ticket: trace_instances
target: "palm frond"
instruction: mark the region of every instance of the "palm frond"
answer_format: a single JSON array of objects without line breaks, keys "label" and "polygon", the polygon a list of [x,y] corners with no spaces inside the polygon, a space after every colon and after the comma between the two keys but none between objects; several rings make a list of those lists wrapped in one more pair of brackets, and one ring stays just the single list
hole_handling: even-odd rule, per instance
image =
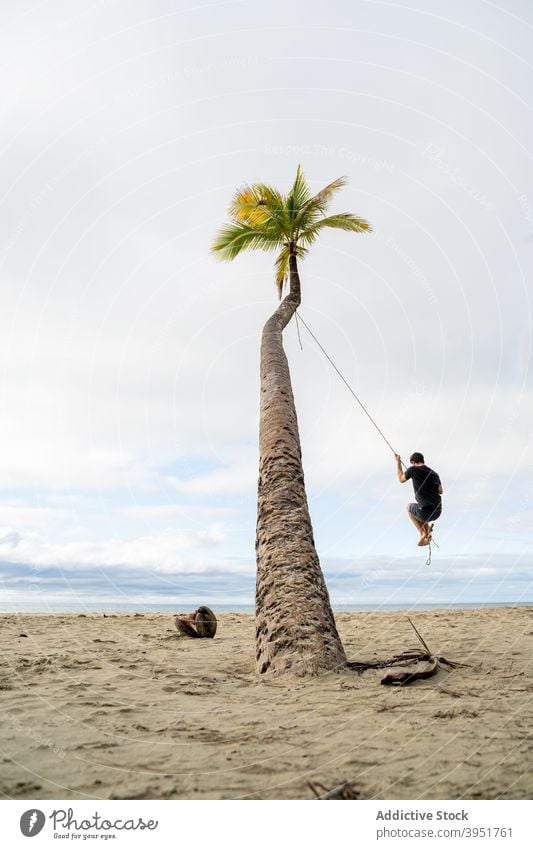
[{"label": "palm frond", "polygon": [[[289,244],[285,244],[275,260],[276,278],[276,284],[278,288],[278,293],[281,300],[284,283],[285,284],[289,278],[290,266],[290,248]],[[302,258],[308,253],[308,249],[302,245],[296,245],[294,249],[295,253],[298,258]]]},{"label": "palm frond", "polygon": [[280,300],[282,296],[283,287],[289,276],[289,265],[290,249],[286,244],[277,257],[275,262],[276,278],[276,283]]},{"label": "palm frond", "polygon": [[261,197],[267,204],[269,206],[275,209],[280,209],[284,207],[286,199],[284,195],[275,188],[267,184],[262,183],[254,184],[254,188]]},{"label": "palm frond", "polygon": [[291,223],[294,222],[304,206],[311,200],[312,196],[306,180],[300,165],[298,165],[295,179],[286,199],[286,206]]},{"label": "palm frond", "polygon": [[324,212],[335,193],[339,190],[347,185],[349,179],[345,176],[342,176],[327,185],[311,198],[310,205]]},{"label": "palm frond", "polygon": [[223,226],[217,234],[211,247],[211,251],[216,254],[223,260],[232,260],[240,253],[245,250],[261,249],[266,250],[276,250],[282,244],[282,240],[259,230],[247,224],[231,223]]},{"label": "palm frond", "polygon": [[265,204],[262,198],[254,191],[254,187],[245,186],[237,191],[228,210],[229,217],[236,223],[245,223],[251,225],[261,224],[268,219],[268,215],[265,209]]},{"label": "palm frond", "polygon": [[330,228],[360,233],[365,232],[372,232],[372,228],[368,221],[350,213],[339,213],[321,219],[302,232],[300,238],[305,245],[310,245],[316,238],[321,229]]},{"label": "palm frond", "polygon": [[298,258],[305,257],[309,247],[325,227],[355,232],[370,232],[372,227],[366,220],[350,213],[343,213],[326,216],[327,207],[333,195],[347,183],[346,177],[340,177],[326,186],[316,194],[312,195],[300,165],[298,165],[295,178],[289,193],[285,195],[272,186],[263,183],[247,184],[236,191],[228,211],[230,221],[221,228],[214,239],[210,250],[224,260],[232,260],[243,251],[259,249],[279,252],[275,261],[276,283],[280,297],[285,283],[289,277],[291,249]]},{"label": "palm frond", "polygon": [[312,205],[310,200],[298,213],[294,222],[294,229],[297,242],[299,239],[300,234],[311,227],[324,217],[324,212],[323,210]]},{"label": "palm frond", "polygon": [[233,221],[246,223],[252,226],[259,226],[271,219],[278,224],[282,223],[285,200],[282,194],[272,187],[265,184],[245,185],[237,191],[228,210],[228,214]]},{"label": "palm frond", "polygon": [[348,181],[346,177],[340,177],[326,186],[315,195],[309,198],[299,212],[296,223],[297,230],[299,234],[307,230],[315,224],[325,216],[329,204],[334,194],[341,188],[346,185]]},{"label": "palm frond", "polygon": [[318,223],[316,217],[311,224],[306,224],[299,229],[298,238],[298,246],[304,246],[306,250],[313,244],[318,237],[320,230],[317,226]]}]

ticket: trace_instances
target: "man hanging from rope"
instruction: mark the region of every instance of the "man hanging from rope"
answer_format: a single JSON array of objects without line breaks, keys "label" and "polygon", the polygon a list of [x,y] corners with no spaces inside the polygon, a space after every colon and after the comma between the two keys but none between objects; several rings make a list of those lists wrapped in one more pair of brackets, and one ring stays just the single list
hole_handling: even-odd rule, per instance
[{"label": "man hanging from rope", "polygon": [[401,483],[412,480],[416,502],[408,504],[407,509],[409,517],[420,533],[419,546],[428,546],[431,542],[433,523],[441,515],[442,507],[441,497],[443,490],[439,475],[425,464],[424,457],[420,452],[414,452],[410,458],[411,465],[404,473],[400,455],[395,454],[398,478]]}]

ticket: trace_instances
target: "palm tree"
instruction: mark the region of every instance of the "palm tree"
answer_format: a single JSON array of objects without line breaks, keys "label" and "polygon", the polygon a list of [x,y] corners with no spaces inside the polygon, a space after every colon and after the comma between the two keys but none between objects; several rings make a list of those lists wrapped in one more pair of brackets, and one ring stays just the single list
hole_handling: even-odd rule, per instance
[{"label": "palm tree", "polygon": [[314,542],[305,489],[297,419],[287,359],[283,348],[282,332],[301,303],[300,281],[297,264],[324,228],[331,228],[357,232],[371,231],[367,221],[350,213],[326,215],[328,204],[336,192],[346,184],[346,178],[340,177],[313,196],[299,165],[294,182],[287,196],[266,184],[247,185],[237,191],[229,209],[230,221],[221,228],[211,248],[221,259],[232,260],[242,251],[259,249],[277,252],[275,263],[277,288],[281,300],[285,284],[289,281],[289,292],[264,326],[261,345],[260,448],[256,545],[257,567],[256,594],[256,659],[258,673],[291,671],[300,675],[330,670],[346,664],[346,656],[338,634]]}]

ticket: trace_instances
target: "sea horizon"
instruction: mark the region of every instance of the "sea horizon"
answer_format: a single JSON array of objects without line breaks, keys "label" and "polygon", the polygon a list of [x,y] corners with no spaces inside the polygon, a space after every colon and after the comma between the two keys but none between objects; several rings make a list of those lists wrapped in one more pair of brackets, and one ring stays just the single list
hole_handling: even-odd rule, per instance
[{"label": "sea horizon", "polygon": [[[108,614],[153,613],[170,614],[192,610],[206,602],[206,600],[191,599],[172,603],[108,602],[51,602],[47,604],[32,602],[0,603],[0,614],[43,614],[51,615],[58,614],[103,613]],[[385,613],[407,611],[460,610],[507,607],[525,607],[533,605],[532,601],[464,602],[439,602],[352,604],[332,604],[334,613],[353,612],[364,612]],[[254,605],[249,603],[225,603],[207,602],[216,613],[254,613]]]}]

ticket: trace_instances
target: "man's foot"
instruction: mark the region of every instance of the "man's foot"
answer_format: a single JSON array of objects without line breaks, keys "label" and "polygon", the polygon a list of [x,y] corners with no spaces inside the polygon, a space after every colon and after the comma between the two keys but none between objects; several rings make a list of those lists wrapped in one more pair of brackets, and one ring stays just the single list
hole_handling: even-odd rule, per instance
[{"label": "man's foot", "polygon": [[420,538],[419,545],[428,545],[432,542],[432,537],[433,523],[425,523],[420,530]]}]

